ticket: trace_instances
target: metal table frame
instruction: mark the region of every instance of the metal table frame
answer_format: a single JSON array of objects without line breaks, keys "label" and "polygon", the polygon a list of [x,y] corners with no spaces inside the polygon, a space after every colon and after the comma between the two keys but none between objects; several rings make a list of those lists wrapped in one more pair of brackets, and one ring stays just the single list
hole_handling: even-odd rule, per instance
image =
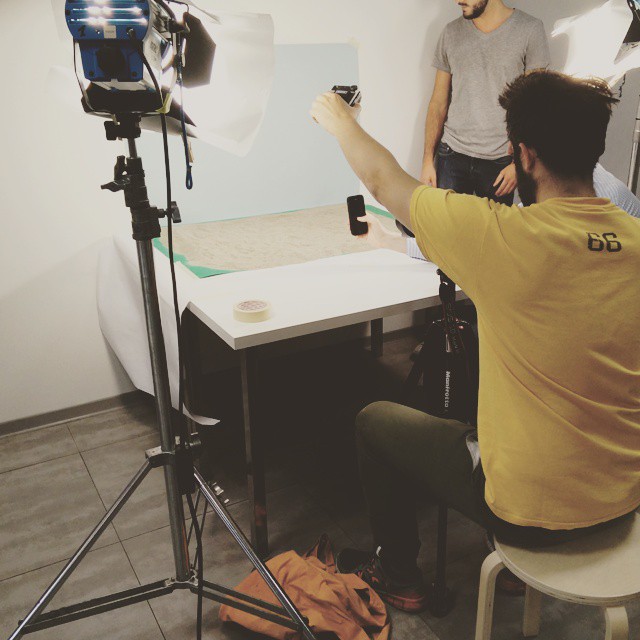
[{"label": "metal table frame", "polygon": [[[254,548],[260,557],[265,557],[269,554],[264,453],[264,432],[259,415],[260,410],[256,392],[259,382],[257,346],[240,350],[241,376],[245,446],[247,480],[251,517],[251,540]],[[383,355],[383,318],[371,320],[371,351],[376,358]]]}]

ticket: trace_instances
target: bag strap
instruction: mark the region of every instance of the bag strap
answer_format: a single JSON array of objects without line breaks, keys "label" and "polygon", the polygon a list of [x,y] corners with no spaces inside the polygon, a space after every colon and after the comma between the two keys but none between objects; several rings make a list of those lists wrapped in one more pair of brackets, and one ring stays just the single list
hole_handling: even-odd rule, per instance
[{"label": "bag strap", "polygon": [[458,355],[465,353],[464,347],[458,326],[458,319],[455,311],[456,293],[456,285],[442,270],[438,269],[437,273],[440,278],[439,296],[442,304],[444,330],[446,335],[452,352]]}]

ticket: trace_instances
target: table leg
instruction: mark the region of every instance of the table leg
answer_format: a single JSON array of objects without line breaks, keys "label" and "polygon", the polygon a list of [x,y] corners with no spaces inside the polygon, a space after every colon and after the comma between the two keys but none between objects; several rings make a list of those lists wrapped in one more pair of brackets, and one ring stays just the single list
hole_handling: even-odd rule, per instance
[{"label": "table leg", "polygon": [[255,551],[263,559],[268,553],[268,537],[266,499],[263,435],[257,409],[257,358],[255,349],[245,349],[240,352],[245,440],[246,464],[248,488],[251,511],[251,540]]},{"label": "table leg", "polygon": [[185,403],[188,410],[198,413],[196,406],[200,399],[198,393],[198,384],[202,379],[202,363],[198,338],[198,320],[188,309],[182,314],[181,321],[181,338],[184,360],[183,364],[185,379]]},{"label": "table leg", "polygon": [[378,358],[383,355],[383,318],[371,320],[371,350],[374,357]]}]

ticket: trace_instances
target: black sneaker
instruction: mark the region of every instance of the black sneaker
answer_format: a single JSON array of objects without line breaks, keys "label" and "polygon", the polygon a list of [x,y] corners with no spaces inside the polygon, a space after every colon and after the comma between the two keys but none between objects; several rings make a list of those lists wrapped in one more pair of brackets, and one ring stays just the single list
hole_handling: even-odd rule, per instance
[{"label": "black sneaker", "polygon": [[407,585],[394,583],[386,576],[379,556],[380,548],[373,554],[358,550],[346,548],[338,553],[336,559],[336,568],[339,573],[352,573],[356,575],[376,591],[383,601],[400,610],[410,613],[418,613],[424,611],[427,607],[427,601],[426,588],[421,579],[412,584]]}]

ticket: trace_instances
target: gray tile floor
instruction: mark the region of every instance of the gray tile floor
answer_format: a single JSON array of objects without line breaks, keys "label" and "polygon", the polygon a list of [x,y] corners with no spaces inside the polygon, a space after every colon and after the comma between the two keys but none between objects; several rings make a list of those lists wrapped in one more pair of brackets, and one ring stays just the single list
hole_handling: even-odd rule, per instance
[{"label": "gray tile floor", "polygon": [[[20,616],[24,615],[143,461],[145,449],[157,443],[154,410],[146,403],[134,408],[115,410],[84,420],[0,438],[0,638],[8,637]],[[268,454],[268,476],[270,539],[274,552],[292,548],[302,551],[311,546],[322,532],[329,533],[337,549],[344,545],[371,545],[366,516],[351,460],[352,450],[345,443],[349,438],[342,426],[327,427],[326,433],[301,435],[299,423],[295,437],[284,434]],[[120,514],[53,602],[55,607],[169,576],[173,573],[162,473],[154,469],[146,479],[133,500]],[[391,611],[394,640],[459,640],[473,637],[479,570],[485,553],[482,530],[454,513],[450,519],[449,556],[449,583],[457,593],[457,606],[447,618],[437,619],[428,614],[413,616]],[[188,640],[195,637],[195,597],[182,592],[31,635],[37,640],[107,639],[114,640]],[[541,640],[587,640],[604,638],[604,627],[599,611],[544,599]],[[249,572],[249,564],[219,523],[209,516],[205,532],[205,575],[212,580],[232,587]],[[248,526],[249,511],[242,475],[242,441],[234,437],[219,443],[229,448],[213,462],[231,500],[229,510],[240,526]],[[501,640],[520,638],[521,599],[498,596],[495,609],[494,639]],[[424,504],[419,511],[423,542],[420,563],[427,577],[433,578],[435,507]],[[205,638],[237,640],[257,637],[234,627],[220,625],[215,605],[205,602]],[[393,369],[403,370],[411,339],[388,343],[384,362]],[[640,637],[640,606],[629,607],[633,637]]]}]

